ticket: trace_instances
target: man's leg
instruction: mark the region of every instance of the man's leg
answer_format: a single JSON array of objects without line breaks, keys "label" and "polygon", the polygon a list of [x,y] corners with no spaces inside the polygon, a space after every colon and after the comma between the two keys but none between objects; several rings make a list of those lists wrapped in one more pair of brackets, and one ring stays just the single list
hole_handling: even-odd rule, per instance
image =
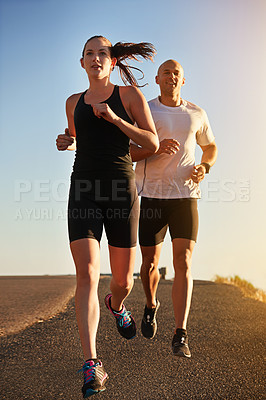
[{"label": "man's leg", "polygon": [[141,246],[142,256],[141,277],[144,290],[146,297],[146,304],[143,317],[141,324],[141,331],[144,337],[148,339],[152,339],[155,335],[157,331],[157,326],[156,315],[160,305],[159,301],[156,297],[157,290],[160,277],[158,269],[158,264],[163,241],[161,243],[155,246],[149,246],[147,247]]},{"label": "man's leg", "polygon": [[140,273],[141,278],[143,287],[146,297],[146,304],[149,309],[156,307],[156,294],[160,277],[158,269],[158,264],[163,242],[155,246],[141,246],[142,259],[142,263]]},{"label": "man's leg", "polygon": [[175,272],[175,276],[173,285],[172,290],[172,298],[174,309],[176,328],[186,329],[189,312],[190,308],[192,293],[193,286],[193,282],[191,272],[192,253],[195,243],[193,240],[185,239],[173,239],[173,263]]},{"label": "man's leg", "polygon": [[142,263],[140,273],[145,294],[147,301],[147,307],[151,309],[156,307],[156,293],[159,281],[159,277],[158,264],[163,243],[164,238],[168,227],[164,211],[164,203],[159,199],[150,199],[143,197],[141,200],[141,205],[139,225],[139,239],[142,255]]},{"label": "man's leg", "polygon": [[160,304],[156,298],[156,294],[160,277],[159,275],[158,266],[159,259],[163,242],[168,226],[165,214],[164,201],[157,199],[142,198],[141,203],[141,209],[139,227],[139,242],[141,247],[142,257],[142,263],[140,273],[144,290],[146,297],[146,304],[142,321],[141,328],[143,336],[150,339],[153,338],[157,331],[156,314]]},{"label": "man's leg", "polygon": [[174,310],[176,327],[175,328],[175,333],[172,344],[173,351],[174,355],[186,357],[191,357],[188,345],[188,339],[186,330],[191,301],[193,286],[193,282],[191,272],[191,268],[192,254],[195,243],[195,241],[187,239],[173,239],[173,260],[175,275],[172,290],[172,298]]}]

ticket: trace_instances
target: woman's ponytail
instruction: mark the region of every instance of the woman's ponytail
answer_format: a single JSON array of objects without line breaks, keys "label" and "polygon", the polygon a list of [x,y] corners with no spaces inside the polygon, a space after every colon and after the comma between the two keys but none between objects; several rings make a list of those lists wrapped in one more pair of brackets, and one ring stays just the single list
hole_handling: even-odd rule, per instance
[{"label": "woman's ponytail", "polygon": [[137,43],[118,42],[113,47],[109,40],[102,36],[97,36],[92,37],[88,39],[83,48],[82,57],[84,57],[84,54],[87,43],[91,40],[96,38],[100,38],[105,40],[110,50],[111,57],[115,57],[117,60],[116,66],[119,68],[119,72],[122,80],[125,84],[129,83],[131,85],[139,87],[146,86],[144,85],[140,86],[138,83],[131,70],[133,69],[141,73],[142,77],[139,79],[143,79],[144,75],[140,69],[135,67],[129,66],[126,60],[131,59],[138,61],[138,57],[141,57],[145,59],[149,59],[153,61],[153,58],[156,53],[154,46],[150,43],[145,42]]},{"label": "woman's ponytail", "polygon": [[111,47],[111,57],[114,57],[118,60],[116,65],[119,69],[120,75],[122,80],[125,84],[129,83],[131,85],[135,86],[139,86],[138,83],[131,70],[132,69],[139,71],[142,75],[141,80],[144,76],[143,72],[138,68],[127,65],[129,64],[124,60],[129,59],[133,59],[139,62],[138,57],[141,57],[145,59],[149,59],[153,61],[153,58],[156,53],[154,46],[150,43],[145,42],[137,43],[125,43],[119,42]]}]

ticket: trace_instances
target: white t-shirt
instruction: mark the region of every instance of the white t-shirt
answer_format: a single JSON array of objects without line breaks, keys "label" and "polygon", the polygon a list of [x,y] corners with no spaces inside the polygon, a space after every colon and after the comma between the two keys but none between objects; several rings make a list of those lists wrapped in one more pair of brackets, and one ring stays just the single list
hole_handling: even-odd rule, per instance
[{"label": "white t-shirt", "polygon": [[154,120],[158,135],[160,141],[171,138],[175,139],[181,144],[178,153],[172,155],[166,154],[154,155],[144,160],[138,161],[135,169],[136,177],[136,182],[139,195],[144,197],[168,199],[173,198],[200,198],[200,190],[199,185],[193,182],[190,178],[195,162],[195,152],[196,144],[204,146],[213,142],[215,138],[211,129],[206,112],[200,107],[182,99],[180,107],[170,107],[163,105],[158,97],[148,102]]}]

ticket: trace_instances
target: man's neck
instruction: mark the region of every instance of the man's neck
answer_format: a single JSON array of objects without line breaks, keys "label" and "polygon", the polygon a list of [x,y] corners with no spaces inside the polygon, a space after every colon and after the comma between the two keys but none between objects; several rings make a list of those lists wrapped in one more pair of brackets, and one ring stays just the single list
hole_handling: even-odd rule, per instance
[{"label": "man's neck", "polygon": [[181,105],[182,101],[179,93],[178,95],[174,96],[172,96],[161,94],[161,96],[159,96],[159,99],[162,104],[169,107],[177,107]]}]

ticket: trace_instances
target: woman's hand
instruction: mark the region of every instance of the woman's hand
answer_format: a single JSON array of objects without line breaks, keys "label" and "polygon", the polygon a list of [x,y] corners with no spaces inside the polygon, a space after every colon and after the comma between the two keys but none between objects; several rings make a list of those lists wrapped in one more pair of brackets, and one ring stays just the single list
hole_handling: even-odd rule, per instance
[{"label": "woman's hand", "polygon": [[118,121],[119,119],[117,115],[113,112],[107,103],[101,103],[92,105],[93,111],[96,117],[100,118],[104,118],[107,121],[111,123],[114,123]]},{"label": "woman's hand", "polygon": [[68,150],[66,149],[74,143],[74,138],[70,136],[69,130],[67,127],[65,130],[65,134],[59,134],[56,140],[56,145],[58,150],[61,151]]}]

